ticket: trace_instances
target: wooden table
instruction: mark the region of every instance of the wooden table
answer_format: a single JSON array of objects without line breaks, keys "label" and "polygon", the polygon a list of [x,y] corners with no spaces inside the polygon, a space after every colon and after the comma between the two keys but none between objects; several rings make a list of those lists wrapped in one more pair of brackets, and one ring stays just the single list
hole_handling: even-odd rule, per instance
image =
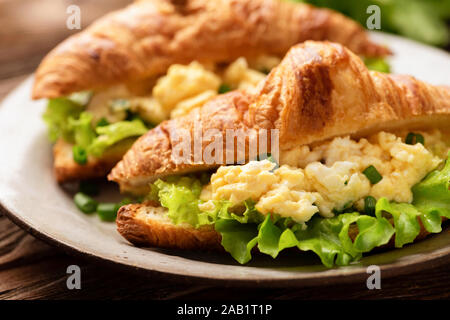
[{"label": "wooden table", "polygon": [[[0,299],[172,299],[176,298],[185,299],[219,300],[264,299],[372,299],[401,298],[422,299],[449,298],[450,277],[448,271],[450,265],[445,265],[430,272],[407,275],[382,281],[382,290],[367,290],[365,282],[332,287],[317,287],[296,289],[250,288],[226,288],[175,282],[132,274],[66,254],[33,237],[15,225],[0,213]],[[64,21],[66,4],[54,6],[55,2],[51,0],[39,0],[40,10],[26,10],[32,17],[18,16],[18,12],[23,12],[21,5],[29,8],[39,2],[34,0],[0,0],[0,100],[29,74],[33,71],[45,53],[62,39],[73,32],[66,29]],[[91,1],[66,1],[79,4],[84,12],[90,13],[82,23],[87,23],[109,9],[121,6],[127,0],[95,0],[96,6],[92,6]],[[66,286],[66,267],[73,264],[80,265],[82,274],[82,290],[68,290]],[[42,16],[45,10],[54,11]]]}]

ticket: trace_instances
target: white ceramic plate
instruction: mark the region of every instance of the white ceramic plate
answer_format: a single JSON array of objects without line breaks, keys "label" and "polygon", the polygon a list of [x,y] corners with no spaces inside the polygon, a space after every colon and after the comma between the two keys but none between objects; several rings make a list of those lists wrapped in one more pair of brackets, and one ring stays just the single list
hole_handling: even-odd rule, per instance
[{"label": "white ceramic plate", "polygon": [[[5,99],[0,108],[0,201],[2,209],[12,220],[33,234],[71,252],[94,258],[143,273],[147,273],[176,278],[182,277],[189,280],[252,285],[256,284],[277,286],[322,284],[353,281],[367,277],[366,266],[376,264],[380,266],[385,277],[433,266],[440,263],[448,262],[450,255],[450,232],[448,228],[441,233],[416,244],[400,249],[369,255],[356,265],[332,269],[322,267],[319,260],[307,253],[290,252],[284,253],[276,261],[267,256],[258,256],[249,265],[239,266],[228,254],[214,254],[155,249],[143,249],[132,246],[115,231],[115,224],[102,222],[95,216],[87,216],[77,210],[70,195],[61,189],[55,181],[52,172],[51,146],[47,139],[45,126],[41,118],[46,101],[30,101],[30,95],[33,78],[29,78],[17,88]],[[375,40],[390,47],[395,54],[390,60],[394,73],[407,73],[434,84],[450,84],[450,56],[446,52],[394,36],[378,33],[372,35]]]}]

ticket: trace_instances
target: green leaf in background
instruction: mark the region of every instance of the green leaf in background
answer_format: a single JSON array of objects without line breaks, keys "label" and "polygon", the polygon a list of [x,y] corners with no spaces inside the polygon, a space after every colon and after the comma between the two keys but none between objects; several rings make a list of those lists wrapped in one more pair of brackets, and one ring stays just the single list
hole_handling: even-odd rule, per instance
[{"label": "green leaf in background", "polygon": [[91,145],[88,148],[88,153],[95,156],[99,156],[109,147],[118,142],[127,138],[134,137],[142,135],[148,131],[147,127],[144,124],[140,119],[136,119],[132,121],[122,121],[114,123],[109,125],[97,127],[96,132],[98,135],[93,141]]},{"label": "green leaf in background", "polygon": [[303,2],[322,7],[327,7],[341,12],[357,21],[364,26],[370,14],[366,13],[367,8],[371,5],[376,5],[380,7],[381,13],[381,25],[382,31],[393,32],[431,45],[444,46],[449,43],[449,31],[446,22],[450,17],[450,0],[304,0],[289,0],[296,2]]},{"label": "green leaf in background", "polygon": [[365,64],[369,70],[377,71],[379,72],[390,73],[390,66],[385,59],[381,58],[365,58],[364,61]]}]

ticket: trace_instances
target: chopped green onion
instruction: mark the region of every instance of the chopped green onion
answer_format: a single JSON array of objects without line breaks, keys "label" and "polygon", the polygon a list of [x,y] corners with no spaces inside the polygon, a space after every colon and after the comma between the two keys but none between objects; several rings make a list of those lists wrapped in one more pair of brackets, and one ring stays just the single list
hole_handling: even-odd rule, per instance
[{"label": "chopped green onion", "polygon": [[375,215],[376,199],[372,196],[366,196],[364,200],[364,211],[366,214],[374,216]]},{"label": "chopped green onion", "polygon": [[229,85],[225,84],[221,84],[218,90],[218,93],[221,94],[231,91],[231,87]]},{"label": "chopped green onion", "polygon": [[103,117],[97,122],[96,127],[101,127],[106,126],[110,124],[108,120],[105,118]]},{"label": "chopped green onion", "polygon": [[267,75],[272,71],[268,68],[262,68],[261,72]]},{"label": "chopped green onion", "polygon": [[411,145],[415,144],[420,143],[423,145],[424,145],[424,139],[423,135],[411,132],[406,136],[405,140],[405,143]]},{"label": "chopped green onion", "polygon": [[414,145],[415,135],[415,134],[411,132],[409,133],[408,133],[405,139],[405,143],[408,144],[412,145],[413,143]]},{"label": "chopped green onion", "polygon": [[113,221],[116,219],[117,213],[122,206],[129,204],[133,202],[133,200],[129,198],[124,198],[121,202],[117,203],[100,203],[97,208],[97,212],[101,220],[106,221]]},{"label": "chopped green onion", "polygon": [[372,184],[375,184],[382,180],[382,176],[381,175],[373,165],[370,165],[370,166],[366,168],[363,172],[363,173],[369,180]]},{"label": "chopped green onion", "polygon": [[75,194],[74,198],[74,202],[78,209],[84,213],[88,213],[87,214],[95,212],[97,208],[97,202],[89,196],[81,192],[79,192]]},{"label": "chopped green onion", "polygon": [[116,219],[118,208],[118,204],[116,203],[99,203],[97,207],[97,212],[101,220],[106,221],[113,221]]},{"label": "chopped green onion", "polygon": [[85,165],[87,162],[87,153],[85,149],[79,146],[75,145],[72,149],[73,156],[73,160],[77,163],[81,165]]},{"label": "chopped green onion", "polygon": [[95,196],[99,194],[99,187],[97,183],[91,181],[83,180],[84,181],[80,181],[79,187],[79,191],[86,194],[91,196]]},{"label": "chopped green onion", "polygon": [[420,144],[424,145],[424,139],[423,135],[419,134],[416,134],[416,143],[420,143]]}]

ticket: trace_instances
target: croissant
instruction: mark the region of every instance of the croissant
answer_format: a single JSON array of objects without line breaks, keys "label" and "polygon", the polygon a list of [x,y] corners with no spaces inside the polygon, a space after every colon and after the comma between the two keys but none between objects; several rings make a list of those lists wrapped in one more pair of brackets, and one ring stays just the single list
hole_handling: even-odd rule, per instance
[{"label": "croissant", "polygon": [[[139,138],[109,174],[108,179],[119,183],[122,191],[137,193],[146,192],[149,183],[161,177],[204,170],[217,167],[218,163],[208,163],[202,159],[194,159],[194,151],[191,147],[189,160],[179,163],[173,156],[173,150],[195,136],[194,128],[200,124],[203,136],[209,128],[215,128],[223,138],[224,157],[228,151],[236,153],[236,146],[232,144],[233,150],[226,150],[231,147],[225,143],[226,130],[254,130],[255,135],[248,138],[258,140],[261,129],[279,129],[279,155],[297,146],[308,145],[342,135],[364,136],[376,131],[400,128],[448,127],[450,119],[450,87],[429,85],[410,76],[384,74],[368,70],[360,58],[339,43],[307,41],[291,48],[279,66],[273,69],[266,79],[261,82],[256,92],[252,94],[244,91],[235,91],[217,97],[184,117],[164,122]],[[213,138],[202,141],[202,152]],[[245,153],[240,160],[248,160],[248,146]]]},{"label": "croissant", "polygon": [[383,56],[390,53],[388,49],[371,42],[366,33],[357,23],[337,13],[327,9],[319,9],[309,5],[273,0],[187,0],[181,1],[171,0],[146,0],[135,2],[126,8],[107,15],[80,33],[69,38],[58,46],[43,60],[36,73],[32,95],[34,99],[60,97],[75,92],[105,87],[115,84],[142,80],[164,73],[171,64],[179,63],[183,64],[195,60],[202,62],[229,62],[241,56],[250,57],[262,54],[283,56],[292,45],[307,40],[329,40],[343,44],[358,54],[369,56]]}]

